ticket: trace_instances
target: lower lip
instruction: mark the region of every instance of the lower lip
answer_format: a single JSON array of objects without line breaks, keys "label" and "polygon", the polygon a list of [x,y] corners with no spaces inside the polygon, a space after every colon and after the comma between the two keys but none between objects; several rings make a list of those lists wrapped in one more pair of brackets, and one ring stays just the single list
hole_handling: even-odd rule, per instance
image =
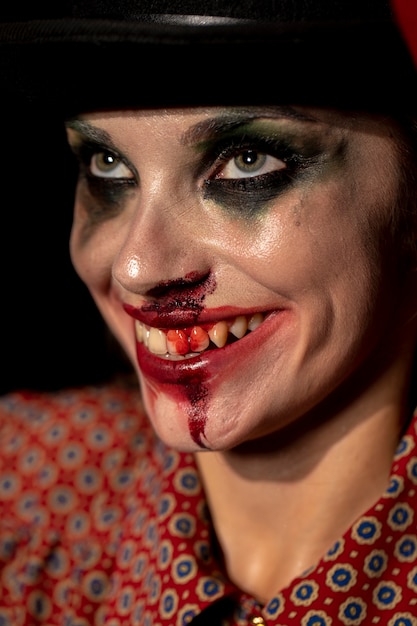
[{"label": "lower lip", "polygon": [[225,371],[231,366],[235,372],[237,363],[242,362],[246,359],[253,359],[256,350],[264,350],[267,342],[288,318],[289,311],[281,310],[270,314],[258,328],[239,340],[224,347],[205,351],[199,355],[188,359],[174,360],[162,358],[153,354],[141,343],[136,344],[137,357],[139,366],[144,376],[160,384],[177,385],[189,385],[200,382]]}]

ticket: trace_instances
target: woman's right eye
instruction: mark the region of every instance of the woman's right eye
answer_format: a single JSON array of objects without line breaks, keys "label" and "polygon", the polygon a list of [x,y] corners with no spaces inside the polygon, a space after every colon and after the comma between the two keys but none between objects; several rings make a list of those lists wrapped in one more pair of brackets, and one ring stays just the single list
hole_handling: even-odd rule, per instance
[{"label": "woman's right eye", "polygon": [[119,156],[112,152],[102,150],[104,151],[98,151],[92,154],[89,164],[89,174],[95,177],[113,179],[134,179],[134,175],[130,168],[127,166]]}]

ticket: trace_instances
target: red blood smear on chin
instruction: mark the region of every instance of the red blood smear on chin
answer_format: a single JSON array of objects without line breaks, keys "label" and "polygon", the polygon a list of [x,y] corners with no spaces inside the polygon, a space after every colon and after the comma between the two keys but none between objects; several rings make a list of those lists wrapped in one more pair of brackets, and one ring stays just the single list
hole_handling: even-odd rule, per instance
[{"label": "red blood smear on chin", "polygon": [[206,421],[207,421],[207,409],[208,389],[202,382],[185,388],[185,391],[189,401],[190,405],[188,410],[190,435],[194,442],[202,448],[208,447],[203,443],[202,438],[204,434]]},{"label": "red blood smear on chin", "polygon": [[[190,436],[202,449],[207,447],[203,442],[207,417],[207,412],[209,397],[209,388],[208,381],[210,377],[207,364],[202,356],[184,361],[167,361],[157,358],[146,350],[143,344],[137,343],[136,347],[139,365],[145,377],[155,381],[161,393],[169,395],[178,406],[184,406],[187,414]],[[153,384],[149,389],[153,389]]]},{"label": "red blood smear on chin", "polygon": [[178,373],[177,385],[174,384],[175,394],[179,393],[181,397],[182,401],[186,400],[187,407],[188,421],[190,435],[194,442],[202,448],[208,447],[203,443],[203,439],[207,417],[207,410],[209,395],[207,383],[208,373],[205,366],[195,370],[181,370]]}]

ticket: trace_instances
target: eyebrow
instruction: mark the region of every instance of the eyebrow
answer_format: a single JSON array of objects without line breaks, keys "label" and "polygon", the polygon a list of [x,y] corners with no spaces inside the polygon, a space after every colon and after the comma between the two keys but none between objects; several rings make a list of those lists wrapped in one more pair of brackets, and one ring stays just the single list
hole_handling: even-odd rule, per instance
[{"label": "eyebrow", "polygon": [[[220,134],[225,133],[256,119],[268,117],[274,119],[288,119],[310,123],[319,122],[316,118],[299,111],[292,107],[288,106],[264,106],[262,107],[238,108],[232,111],[227,111],[196,123],[183,133],[181,141],[184,145],[190,145],[210,139]],[[118,150],[111,137],[108,132],[95,126],[86,120],[79,118],[72,118],[66,121],[66,127],[78,132],[95,143],[105,146],[116,151]]]},{"label": "eyebrow", "polygon": [[117,148],[108,132],[93,125],[85,120],[78,118],[71,118],[65,122],[66,127],[71,129],[83,135],[95,143],[104,145],[109,148],[113,149],[117,152]]},{"label": "eyebrow", "polygon": [[253,120],[266,117],[276,119],[289,119],[306,122],[318,122],[318,120],[289,106],[272,106],[268,107],[262,107],[240,108],[230,112],[226,112],[214,117],[199,122],[194,125],[183,134],[182,141],[185,145],[196,143],[200,141],[209,139],[219,134],[232,130]]}]

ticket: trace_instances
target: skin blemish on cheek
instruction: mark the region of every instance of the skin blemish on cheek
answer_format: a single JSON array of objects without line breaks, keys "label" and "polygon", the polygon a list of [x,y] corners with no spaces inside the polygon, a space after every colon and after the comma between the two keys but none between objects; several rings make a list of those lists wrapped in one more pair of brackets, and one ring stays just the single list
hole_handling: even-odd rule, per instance
[{"label": "skin blemish on cheek", "polygon": [[299,228],[302,224],[302,207],[298,201],[294,206],[292,210],[292,213],[294,222],[293,222],[295,227]]}]

